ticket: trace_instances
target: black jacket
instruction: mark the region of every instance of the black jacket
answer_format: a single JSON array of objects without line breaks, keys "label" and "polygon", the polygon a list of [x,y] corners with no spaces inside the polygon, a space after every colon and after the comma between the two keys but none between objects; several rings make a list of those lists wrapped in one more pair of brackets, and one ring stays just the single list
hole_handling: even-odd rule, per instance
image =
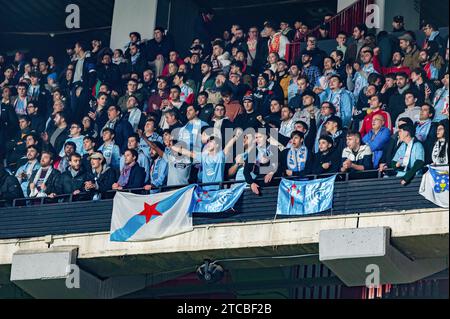
[{"label": "black jacket", "polygon": [[337,137],[333,139],[334,142],[333,147],[338,154],[341,159],[343,151],[347,146],[347,142],[346,139],[347,133],[344,129],[341,134]]},{"label": "black jacket", "polygon": [[116,123],[116,124],[114,128],[115,134],[115,143],[119,146],[121,153],[124,153],[128,146],[127,145],[129,136],[133,134],[133,129],[131,125],[128,121],[123,118]]},{"label": "black jacket", "polygon": [[102,172],[99,174],[96,173],[91,170],[88,171],[86,177],[86,181],[90,181],[97,185],[97,189],[92,192],[95,192],[104,193],[108,191],[112,190],[112,186],[117,180],[117,175],[115,171],[109,167],[104,167]]},{"label": "black jacket", "polygon": [[358,47],[357,42],[353,39],[351,40],[353,40],[348,46],[346,51],[345,58],[346,63],[353,63],[356,61],[360,61],[360,57],[359,59],[360,53],[360,49],[358,52]]},{"label": "black jacket", "polygon": [[[102,110],[97,113],[93,110],[90,111],[94,111],[92,112],[96,113],[95,124],[97,127],[97,129],[99,134],[100,135],[104,127],[108,121],[107,106],[105,106]],[[99,138],[101,137],[99,135]]]},{"label": "black jacket", "polygon": [[7,142],[6,148],[7,152],[6,157],[8,165],[14,164],[15,165],[19,159],[26,155],[27,149],[25,138],[25,136],[32,133],[36,133],[29,128],[27,129],[19,132],[15,138]]},{"label": "black jacket", "polygon": [[273,127],[280,128],[281,124],[281,112],[277,112],[275,113],[271,113],[268,115],[264,117],[264,122],[266,123],[266,127]]},{"label": "black jacket", "polygon": [[[270,144],[267,148],[270,153],[266,155],[272,160],[265,164],[251,163],[251,157],[249,156],[245,162],[244,171],[244,175],[247,183],[250,184],[255,183],[262,184],[265,182],[258,181],[256,180],[268,175],[261,172],[261,168],[265,168],[268,171],[274,172],[274,177],[279,176],[281,169],[281,164],[280,166],[278,160],[280,157],[280,153],[277,147]],[[259,151],[260,150],[256,149],[256,158],[258,158]],[[254,179],[251,173],[253,173],[257,176]]]},{"label": "black jacket", "polygon": [[389,141],[384,148],[382,157],[380,161],[380,163],[389,165],[394,157],[401,144],[399,141],[398,133],[392,135]]},{"label": "black jacket", "polygon": [[78,190],[82,192],[84,191],[84,183],[85,183],[87,179],[87,175],[83,169],[83,167],[77,174],[74,178],[69,170],[63,173],[60,177],[58,183],[59,191],[63,194],[71,194],[75,191]]},{"label": "black jacket", "polygon": [[[59,186],[59,181],[61,174],[57,169],[53,169],[46,183],[45,182],[46,188],[45,192],[48,196],[49,195],[53,193],[57,194],[61,194],[61,190]],[[34,181],[36,174],[40,171],[38,170],[34,172],[30,178],[30,184]],[[28,186],[27,194],[29,195],[30,193],[30,187]]]},{"label": "black jacket", "polygon": [[2,167],[0,170],[0,200],[12,201],[12,200],[25,197],[23,195],[23,193],[20,184],[17,179],[13,176],[9,175]]},{"label": "black jacket", "polygon": [[280,99],[280,97],[275,95],[275,92],[267,89],[265,90],[256,89],[254,95],[254,102],[253,100],[254,109],[264,117],[270,114],[270,107],[272,99],[278,99],[282,100],[283,99],[283,95],[282,94]]},{"label": "black jacket", "polygon": [[[422,143],[425,153],[425,164],[431,164],[432,162],[432,155],[433,149],[437,140],[437,131],[438,123],[432,122],[431,125],[430,130],[427,137]],[[415,128],[417,128],[419,123],[415,123]]]},{"label": "black jacket", "polygon": [[[145,126],[147,118],[144,113],[141,113],[141,116],[138,125],[138,129],[143,130]],[[130,112],[128,112],[123,116],[123,120],[129,122],[130,114]]]},{"label": "black jacket", "polygon": [[392,123],[396,123],[397,120],[400,114],[404,112],[406,107],[405,102],[405,94],[400,94],[398,90],[397,89],[391,97],[390,97],[387,105],[387,109],[386,111],[391,115],[391,119]]},{"label": "black jacket", "polygon": [[101,64],[103,65],[97,67],[97,76],[100,81],[104,84],[108,84],[111,90],[115,90],[116,92],[120,92],[121,90],[122,77],[120,67],[114,64],[106,65]]},{"label": "black jacket", "polygon": [[47,116],[50,112],[51,114],[52,106],[52,98],[51,93],[47,90],[46,90],[44,86],[40,86],[39,90],[39,94],[33,99],[33,98],[29,101],[32,101],[36,103],[38,107],[38,113],[42,116]]},{"label": "black jacket", "polygon": [[301,58],[304,53],[307,52],[312,55],[312,60],[311,64],[318,67],[322,72],[323,68],[323,61],[326,56],[327,58],[327,56],[326,52],[325,52],[320,49],[316,47],[314,50],[309,50],[311,51],[306,50],[306,49],[302,51],[299,59],[297,62],[297,64],[301,66],[303,65],[302,60]]},{"label": "black jacket", "polygon": [[232,100],[235,101],[233,100],[241,101],[242,99],[249,90],[251,90],[249,86],[243,83],[236,85],[229,83],[228,87],[231,89],[232,93]]},{"label": "black jacket", "polygon": [[16,114],[12,108],[11,104],[5,104],[1,103],[0,106],[0,159],[1,159],[6,150],[6,143],[16,135],[19,130],[18,121]]},{"label": "black jacket", "polygon": [[256,128],[260,126],[261,124],[257,119],[257,118],[260,114],[255,111],[251,113],[245,113],[238,115],[234,122],[235,123],[235,127],[239,127],[245,130],[245,129],[250,128]]},{"label": "black jacket", "polygon": [[[94,57],[90,56],[86,56],[84,60],[82,71],[81,80],[83,88],[88,89],[93,87],[95,83],[97,78],[95,70],[95,66],[97,62]],[[74,70],[76,70],[76,67],[79,62],[79,60],[77,60],[72,63],[74,67]],[[75,84],[77,83],[72,83]]]},{"label": "black jacket", "polygon": [[31,126],[30,124],[31,129],[38,133],[38,135],[39,135],[45,131],[45,125],[46,123],[45,118],[37,114],[38,115],[33,115],[29,116],[31,121]]},{"label": "black jacket", "polygon": [[157,82],[156,82],[153,78],[151,82],[144,82],[141,90],[144,96],[144,101],[146,101],[153,95],[158,94]]},{"label": "black jacket", "polygon": [[317,123],[316,119],[314,119],[310,121],[310,125],[305,137],[304,143],[308,149],[308,150],[313,151],[315,146],[316,136],[317,138],[317,132],[318,128],[317,127]]},{"label": "black jacket", "polygon": [[[311,174],[318,175],[328,174],[335,173],[339,172],[342,154],[338,154],[332,147],[329,152],[325,153],[320,152],[315,154],[311,172]],[[322,165],[330,162],[331,165],[329,169],[324,169]]]},{"label": "black jacket", "polygon": [[155,39],[153,39],[147,42],[145,48],[146,57],[148,61],[154,61],[158,55],[162,55],[166,60],[167,58],[168,60],[170,51],[173,49],[173,44],[170,38],[166,37],[164,37],[161,42],[158,43]]},{"label": "black jacket", "polygon": [[263,72],[265,63],[267,62],[268,50],[268,39],[266,38],[259,38],[257,43],[256,50],[255,58],[253,62],[251,70],[254,74],[259,74],[257,73]]},{"label": "black jacket", "polygon": [[[67,139],[69,138],[70,132],[68,127],[62,131],[58,136],[53,144],[49,145],[51,146],[49,150],[55,153],[55,155],[59,154],[60,152],[63,148]],[[49,143],[53,133],[49,134]]]},{"label": "black jacket", "polygon": [[427,102],[425,96],[426,87],[427,87],[431,90],[430,99],[434,96],[436,89],[433,82],[426,80],[423,84],[419,85],[415,84],[411,84],[411,89],[416,91],[417,95],[417,100],[416,105],[420,105],[420,106]]},{"label": "black jacket", "polygon": [[127,185],[122,188],[127,189],[139,189],[144,187],[145,185],[145,176],[146,176],[144,168],[140,167],[137,163],[132,167],[130,174],[129,180]]},{"label": "black jacket", "polygon": [[143,72],[147,69],[148,69],[148,65],[144,55],[140,54],[142,55],[138,57],[134,64],[130,61],[128,64],[127,73],[130,73],[135,72],[139,74],[139,77],[142,77]]},{"label": "black jacket", "polygon": [[[0,109],[0,138],[4,137],[8,139],[13,138],[17,133],[19,129],[17,116],[11,104],[7,104],[1,103],[0,105],[1,111]],[[4,133],[3,137],[1,134]]]},{"label": "black jacket", "polygon": [[198,118],[204,122],[208,123],[211,121],[212,117],[214,114],[214,105],[210,103],[209,103],[200,108],[201,109]]}]

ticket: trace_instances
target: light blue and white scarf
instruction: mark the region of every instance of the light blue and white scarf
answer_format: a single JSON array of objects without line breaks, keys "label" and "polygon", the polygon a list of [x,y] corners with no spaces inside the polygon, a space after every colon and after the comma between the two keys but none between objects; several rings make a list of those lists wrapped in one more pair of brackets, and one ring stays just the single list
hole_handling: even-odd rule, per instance
[{"label": "light blue and white scarf", "polygon": [[287,167],[294,172],[300,172],[304,170],[305,169],[308,153],[307,149],[304,145],[299,148],[300,149],[295,149],[291,148],[288,153],[287,163]]}]

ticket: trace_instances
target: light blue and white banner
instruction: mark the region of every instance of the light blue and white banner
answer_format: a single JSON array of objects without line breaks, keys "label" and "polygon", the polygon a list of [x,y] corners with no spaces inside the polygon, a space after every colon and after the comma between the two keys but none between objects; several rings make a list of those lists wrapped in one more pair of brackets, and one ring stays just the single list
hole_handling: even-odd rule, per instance
[{"label": "light blue and white banner", "polygon": [[233,208],[242,195],[246,187],[246,183],[242,183],[230,189],[227,189],[215,191],[205,191],[199,188],[198,188],[194,194],[194,205],[193,212],[198,213],[218,213],[225,212]]},{"label": "light blue and white banner", "polygon": [[300,215],[310,215],[320,213],[331,209],[333,204],[334,184],[337,176],[334,176],[329,178],[310,181],[292,181],[284,179],[281,181],[279,189],[277,209],[277,215],[286,215],[291,216]]}]

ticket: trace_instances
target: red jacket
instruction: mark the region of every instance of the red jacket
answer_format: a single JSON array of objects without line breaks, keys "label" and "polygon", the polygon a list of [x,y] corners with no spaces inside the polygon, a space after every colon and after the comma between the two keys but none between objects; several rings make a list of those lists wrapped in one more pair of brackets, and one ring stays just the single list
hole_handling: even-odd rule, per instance
[{"label": "red jacket", "polygon": [[379,56],[374,56],[373,61],[373,65],[375,70],[380,73],[380,74],[385,75],[393,73],[395,74],[398,73],[406,73],[409,77],[411,73],[411,72],[410,68],[405,66],[397,67],[381,67],[378,57]]},{"label": "red jacket", "polygon": [[362,138],[369,133],[372,129],[372,124],[373,118],[374,116],[379,114],[383,116],[385,120],[385,127],[389,128],[391,130],[391,134],[393,132],[393,128],[390,114],[380,109],[367,115],[366,116],[363,121],[362,127],[360,131],[361,136]]},{"label": "red jacket", "polygon": [[[169,63],[167,63],[164,68],[162,72],[162,76],[167,77],[169,74]],[[180,58],[178,58],[176,62],[178,66],[183,65],[185,64],[184,60]]]}]

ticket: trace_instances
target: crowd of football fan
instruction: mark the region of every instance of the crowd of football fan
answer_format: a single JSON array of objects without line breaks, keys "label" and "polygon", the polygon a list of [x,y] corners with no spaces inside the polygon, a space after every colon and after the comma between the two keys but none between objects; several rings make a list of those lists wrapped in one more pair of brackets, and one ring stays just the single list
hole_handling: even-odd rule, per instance
[{"label": "crowd of football fan", "polygon": [[[64,194],[87,195],[97,199],[110,190],[139,189],[157,193],[163,186],[179,186],[194,183],[212,184],[227,181],[246,181],[254,193],[259,194],[260,188],[273,183],[275,177],[297,177],[338,173],[354,174],[374,169],[399,178],[405,186],[417,175],[422,174],[428,164],[448,165],[448,129],[449,107],[448,43],[432,23],[424,23],[421,31],[426,35],[425,43],[417,43],[415,32],[405,31],[402,16],[394,17],[392,33],[371,34],[364,25],[355,26],[352,36],[340,32],[336,39],[336,49],[327,53],[319,49],[320,40],[328,38],[328,25],[323,23],[318,36],[308,35],[308,27],[297,21],[292,29],[286,21],[279,27],[267,21],[262,30],[255,27],[244,30],[236,24],[218,40],[210,34],[214,14],[205,10],[195,23],[196,36],[188,53],[178,52],[163,28],[155,28],[153,40],[144,41],[138,32],[130,33],[130,42],[122,50],[106,48],[96,39],[90,45],[80,42],[67,51],[67,61],[56,61],[53,56],[42,59],[17,52],[13,62],[7,63],[5,55],[0,55],[0,88],[2,93],[0,113],[0,199],[9,200],[20,198],[51,197]],[[287,63],[287,45],[291,42],[305,42],[306,46],[295,63]],[[206,189],[219,189],[216,184]]]}]

